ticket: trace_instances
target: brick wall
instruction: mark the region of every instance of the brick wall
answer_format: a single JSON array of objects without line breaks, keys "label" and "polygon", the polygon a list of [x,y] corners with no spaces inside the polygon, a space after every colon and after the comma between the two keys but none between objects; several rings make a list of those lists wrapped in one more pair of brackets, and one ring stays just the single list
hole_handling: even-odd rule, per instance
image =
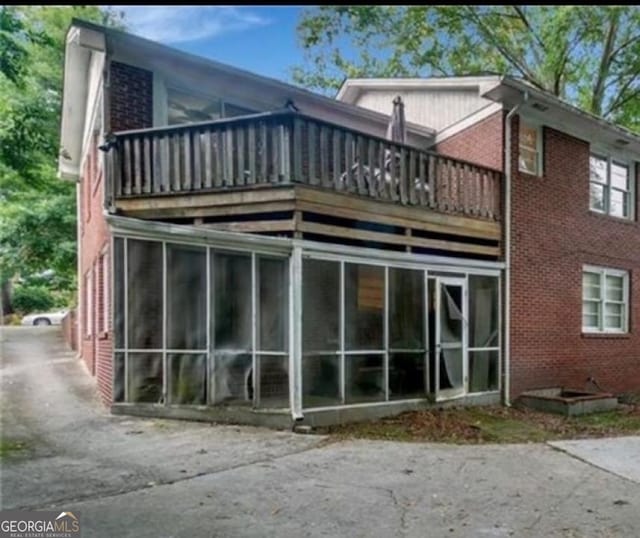
[{"label": "brick wall", "polygon": [[[79,291],[78,296],[81,308],[81,317],[78,326],[78,335],[79,351],[89,370],[96,378],[101,397],[105,404],[110,404],[112,396],[112,333],[110,309],[104,324],[104,300],[109,301],[108,292],[105,297],[104,291],[103,256],[110,256],[110,237],[107,225],[103,215],[104,182],[102,166],[102,153],[96,150],[97,136],[93,140],[88,156],[85,160],[80,188],[80,249],[80,274],[78,278]],[[91,287],[87,289],[89,271],[93,275],[89,280]],[[88,324],[92,325],[89,336]],[[87,312],[91,305],[91,315]],[[92,298],[88,299],[87,290]]]},{"label": "brick wall", "polygon": [[441,153],[452,157],[470,161],[495,169],[503,170],[503,131],[503,119],[504,115],[502,111],[499,111],[437,144],[435,150]]},{"label": "brick wall", "polygon": [[110,111],[109,115],[110,121],[109,131],[114,132],[133,129],[148,128],[153,126],[153,72],[118,62],[110,62]]},{"label": "brick wall", "polygon": [[65,316],[62,321],[62,329],[65,341],[69,346],[72,350],[77,350],[78,337],[77,334],[77,312],[75,309],[69,311]]},{"label": "brick wall", "polygon": [[[595,214],[589,210],[589,144],[549,128],[544,128],[544,177],[535,177],[517,172],[517,161],[513,159],[512,206],[512,339],[511,362],[512,397],[527,389],[558,386],[594,389],[586,380],[592,376],[604,390],[620,392],[640,389],[640,225],[636,222],[627,222]],[[630,334],[622,336],[594,336],[582,334],[582,264],[590,264],[626,270],[630,272]],[[518,148],[518,119],[514,118],[512,134],[513,148]]]}]

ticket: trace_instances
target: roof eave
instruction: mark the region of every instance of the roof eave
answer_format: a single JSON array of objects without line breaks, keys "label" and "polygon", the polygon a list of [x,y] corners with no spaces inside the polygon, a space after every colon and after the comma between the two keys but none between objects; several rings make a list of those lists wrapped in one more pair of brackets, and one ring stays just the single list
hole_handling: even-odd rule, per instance
[{"label": "roof eave", "polygon": [[613,137],[625,142],[624,146],[621,143],[621,149],[630,149],[623,147],[630,144],[636,152],[640,149],[640,135],[595,115],[580,109],[548,93],[535,88],[523,82],[507,77],[503,77],[495,84],[487,88],[481,96],[500,103],[509,108],[523,102],[526,92],[529,105],[536,102],[570,115],[577,121],[586,122],[596,128],[605,130]]},{"label": "roof eave", "polygon": [[88,79],[87,66],[91,51],[105,51],[105,38],[104,34],[93,29],[85,28],[74,20],[67,31],[63,72],[63,90],[60,127],[60,151],[58,161],[58,178],[74,181],[78,179],[82,148],[82,134],[85,120]]},{"label": "roof eave", "polygon": [[[84,28],[103,32],[115,47],[119,40],[132,40],[138,47],[145,47],[158,54],[164,54],[182,61],[191,62],[209,69],[215,69],[221,72],[240,77],[258,84],[268,86],[303,100],[308,99],[318,104],[333,108],[350,115],[385,125],[389,119],[388,115],[334,99],[291,84],[286,83],[270,77],[266,77],[255,73],[170,47],[157,42],[115,29],[102,26],[75,18],[72,24]],[[430,138],[435,137],[436,131],[430,128],[414,124],[407,124],[408,129],[416,134]]]}]

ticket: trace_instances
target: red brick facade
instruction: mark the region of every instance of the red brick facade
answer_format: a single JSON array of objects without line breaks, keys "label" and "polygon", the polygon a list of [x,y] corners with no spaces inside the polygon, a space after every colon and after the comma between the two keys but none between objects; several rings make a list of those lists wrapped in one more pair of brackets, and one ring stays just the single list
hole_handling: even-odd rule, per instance
[{"label": "red brick facade", "polygon": [[111,404],[112,384],[112,348],[109,286],[103,286],[105,278],[109,279],[110,249],[109,231],[103,215],[104,178],[101,163],[102,154],[96,149],[97,141],[96,137],[85,160],[80,190],[80,274],[78,278],[79,290],[78,297],[81,315],[78,329],[79,349],[88,369],[96,378],[101,396],[105,404]]},{"label": "red brick facade", "polygon": [[73,351],[77,350],[78,338],[77,330],[78,330],[77,314],[77,310],[70,310],[65,316],[62,321],[62,329],[65,341]]},{"label": "red brick facade", "polygon": [[504,116],[503,111],[499,111],[437,144],[435,149],[440,153],[456,158],[474,162],[487,167],[502,170],[504,165],[503,142],[503,120]]},{"label": "red brick facade", "polygon": [[[80,189],[79,223],[80,227],[80,273],[78,277],[80,313],[78,328],[78,349],[90,372],[96,378],[102,401],[109,406],[112,402],[112,341],[111,286],[110,233],[103,215],[104,199],[103,154],[97,150],[97,135],[92,140],[91,147],[85,159]],[[107,117],[110,123],[105,130],[114,131],[151,127],[153,120],[153,75],[150,71],[113,61],[110,65],[110,91]]]},{"label": "red brick facade", "polygon": [[[523,390],[549,387],[594,388],[591,379],[602,389],[618,393],[640,389],[640,226],[637,220],[631,222],[595,214],[589,210],[589,144],[548,127],[543,128],[544,168],[543,178],[519,173],[517,165],[518,119],[513,119],[511,294],[511,397],[515,399]],[[81,249],[79,349],[89,369],[96,377],[103,400],[109,405],[112,397],[112,362],[111,313],[105,305],[110,305],[108,273],[110,250],[109,233],[103,214],[103,176],[95,141],[86,161],[80,189]],[[582,267],[587,264],[629,271],[630,285],[629,333],[624,335],[588,335],[582,333]],[[110,76],[109,131],[151,127],[153,118],[153,74],[143,69],[113,62]],[[500,170],[504,168],[504,111],[499,111],[436,145],[437,152]]]},{"label": "red brick facade", "polygon": [[110,126],[109,130],[113,132],[153,127],[153,72],[118,62],[111,62],[110,75]]},{"label": "red brick facade", "polygon": [[[640,387],[640,240],[640,224],[597,214],[589,210],[589,144],[550,128],[543,128],[544,177],[536,177],[519,173],[517,164],[518,120],[516,116],[512,126],[513,170],[512,188],[511,379],[511,397],[515,399],[523,390],[559,386],[593,390],[597,387],[587,380],[592,379],[604,390],[616,392],[637,391]],[[628,271],[630,280],[629,335],[595,335],[582,333],[582,265],[593,265]],[[437,151],[503,170],[504,113],[498,112],[437,145]]]},{"label": "red brick facade", "polygon": [[[543,177],[535,177],[517,172],[517,161],[513,159],[512,204],[512,305],[511,390],[513,397],[526,389],[556,386],[595,389],[587,380],[592,377],[602,389],[616,393],[640,389],[640,226],[637,221],[630,222],[597,214],[589,210],[589,144],[550,128],[544,128],[543,142],[544,154]],[[582,268],[584,263],[629,271],[630,285],[630,309],[629,334],[620,336],[588,335],[582,333]],[[518,118],[513,121],[513,149],[518,147]]]}]

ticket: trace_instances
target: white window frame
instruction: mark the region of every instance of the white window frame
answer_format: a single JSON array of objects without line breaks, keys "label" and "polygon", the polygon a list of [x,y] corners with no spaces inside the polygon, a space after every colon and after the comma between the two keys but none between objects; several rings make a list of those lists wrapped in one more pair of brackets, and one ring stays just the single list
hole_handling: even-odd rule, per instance
[{"label": "white window frame", "polygon": [[102,270],[102,308],[103,306],[101,332],[107,333],[109,329],[108,317],[109,315],[109,271],[108,256],[106,253],[101,256]]},{"label": "white window frame", "polygon": [[[518,171],[524,173],[539,177],[543,176],[543,133],[542,125],[536,122],[521,118],[520,121],[518,131]],[[536,170],[532,172],[526,169],[521,165],[520,154],[522,148],[523,148],[529,151],[534,151],[536,155]],[[522,126],[536,131],[536,147],[524,146],[522,143],[521,132]]]},{"label": "white window frame", "polygon": [[[608,152],[595,147],[590,149],[589,160],[593,157],[602,160],[606,162],[606,183],[602,183],[591,180],[590,169],[589,170],[589,209],[593,212],[624,220],[635,221],[635,187],[636,179],[635,168],[633,162],[628,159],[612,155]],[[613,190],[627,193],[629,201],[628,204],[628,216],[623,216],[615,215],[611,213],[611,196]],[[628,173],[628,190],[623,190],[612,186],[611,176],[613,163],[627,168]],[[591,183],[605,186],[604,209],[602,210],[592,207],[591,202]]]},{"label": "white window frame", "polygon": [[87,337],[91,337],[93,334],[93,275],[93,269],[89,269],[89,270],[85,276],[85,300],[86,314],[85,318],[86,322],[85,333]]},{"label": "white window frame", "polygon": [[[584,282],[582,285],[582,312],[584,316],[584,306],[585,302],[593,302],[599,304],[598,324],[597,328],[584,325],[584,319],[582,322],[582,333],[601,334],[605,333],[624,334],[629,333],[629,301],[630,297],[629,288],[629,272],[625,270],[614,269],[605,267],[584,265],[582,271],[582,276],[586,273],[595,274],[599,276],[600,294],[600,299],[589,299],[585,297]],[[622,310],[623,322],[621,328],[606,328],[604,323],[606,307],[607,304],[623,304]],[[623,294],[622,301],[607,300],[606,279],[607,276],[622,278],[623,282]]]}]

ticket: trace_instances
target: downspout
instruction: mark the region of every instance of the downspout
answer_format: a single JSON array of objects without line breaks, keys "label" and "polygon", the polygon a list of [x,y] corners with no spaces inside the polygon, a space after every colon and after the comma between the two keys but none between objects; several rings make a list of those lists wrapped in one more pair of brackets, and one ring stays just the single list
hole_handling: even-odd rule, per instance
[{"label": "downspout", "polygon": [[82,322],[84,314],[83,307],[83,300],[86,295],[84,276],[82,272],[82,241],[83,237],[82,232],[84,219],[81,190],[82,188],[81,182],[82,174],[75,180],[76,202],[76,253],[77,257],[76,264],[76,272],[77,276],[76,289],[78,290],[75,326],[76,332],[75,336],[76,354],[76,358],[82,358],[83,329],[84,329]]},{"label": "downspout", "polygon": [[528,100],[529,95],[525,90],[522,101],[510,110],[506,117],[505,124],[505,158],[504,167],[505,189],[504,188],[505,200],[504,225],[505,231],[505,295],[504,304],[505,308],[504,321],[505,336],[504,347],[504,404],[510,407],[510,381],[511,325],[511,226],[512,205],[511,202],[512,160],[511,155],[512,151],[511,144],[512,138],[511,125],[511,121],[513,117]]}]

